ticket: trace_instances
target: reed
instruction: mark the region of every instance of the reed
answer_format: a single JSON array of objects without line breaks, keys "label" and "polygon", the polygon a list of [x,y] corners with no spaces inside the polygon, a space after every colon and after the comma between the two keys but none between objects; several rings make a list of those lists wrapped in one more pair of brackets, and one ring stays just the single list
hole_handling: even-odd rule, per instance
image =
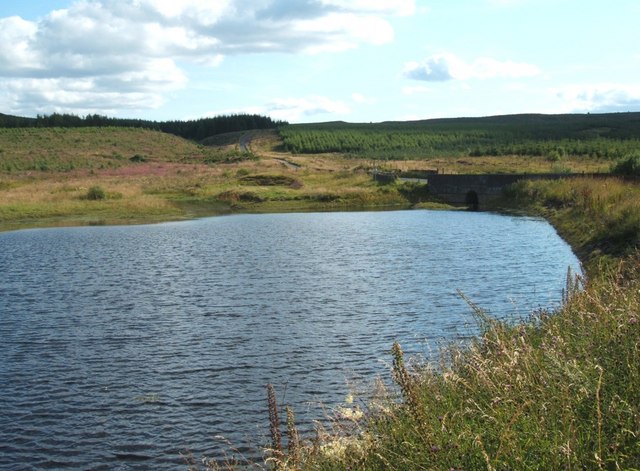
[{"label": "reed", "polygon": [[271,456],[268,460],[274,463],[275,469],[281,469],[285,456],[282,445],[282,437],[280,427],[281,426],[278,411],[278,406],[273,385],[269,384],[267,386],[267,393],[269,417],[271,442],[270,452]]},{"label": "reed", "polygon": [[286,407],[287,425],[288,449],[288,466],[291,470],[297,468],[300,458],[300,449],[301,445],[300,440],[299,433],[296,426],[295,419],[295,415],[292,407],[288,406]]}]

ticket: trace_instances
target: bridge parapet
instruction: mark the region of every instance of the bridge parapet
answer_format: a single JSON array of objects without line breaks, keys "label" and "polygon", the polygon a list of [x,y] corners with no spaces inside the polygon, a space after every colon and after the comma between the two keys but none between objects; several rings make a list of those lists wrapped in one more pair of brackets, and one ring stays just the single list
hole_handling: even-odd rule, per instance
[{"label": "bridge parapet", "polygon": [[449,203],[456,204],[467,204],[477,209],[492,200],[500,196],[503,192],[504,188],[519,181],[524,180],[560,179],[582,177],[591,177],[596,178],[611,177],[611,174],[447,174],[428,175],[422,181],[428,184],[430,193]]}]

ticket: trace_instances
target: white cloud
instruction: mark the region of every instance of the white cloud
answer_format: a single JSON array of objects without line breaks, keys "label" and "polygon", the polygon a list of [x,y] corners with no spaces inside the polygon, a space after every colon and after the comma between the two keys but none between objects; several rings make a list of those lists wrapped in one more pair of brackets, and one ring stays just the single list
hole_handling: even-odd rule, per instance
[{"label": "white cloud", "polygon": [[443,53],[433,55],[420,62],[409,62],[405,64],[403,75],[407,78],[425,81],[439,81],[458,80],[504,78],[518,78],[538,75],[541,71],[535,66],[530,64],[508,61],[501,61],[491,58],[479,58],[470,63],[465,62],[453,54]]},{"label": "white cloud", "polygon": [[413,15],[416,11],[415,0],[321,0],[321,3],[328,5],[333,5],[348,11],[366,11],[374,13],[393,14],[403,16]]},{"label": "white cloud", "polygon": [[[82,114],[96,113],[107,114],[124,109],[138,109],[150,107],[156,107],[161,105],[161,96],[143,91],[130,90],[121,92],[106,90],[101,90],[95,80],[86,78],[69,80],[53,79],[29,79],[2,81],[2,87],[6,96],[1,100],[12,104],[14,109],[20,114],[30,112],[43,113],[76,111]],[[22,109],[25,102],[30,104],[28,109]]]},{"label": "white cloud", "polygon": [[430,93],[433,91],[431,88],[423,86],[407,86],[402,89],[402,93],[409,96],[412,95],[417,94],[421,94]]},{"label": "white cloud", "polygon": [[355,92],[351,94],[351,98],[355,103],[362,104],[372,104],[376,102],[376,98],[369,97],[357,92]]},{"label": "white cloud", "polygon": [[434,55],[426,59],[421,63],[413,61],[406,63],[402,74],[407,78],[416,80],[433,81],[447,81],[454,78],[455,69],[459,66],[460,61],[453,56],[441,55]]},{"label": "white cloud", "polygon": [[[334,52],[355,48],[363,44],[379,45],[393,40],[394,32],[388,16],[415,14],[415,0],[121,0],[77,0],[68,8],[54,11],[36,22],[27,21],[17,17],[0,18],[0,41],[11,46],[0,49],[0,86],[4,86],[2,101],[12,103],[12,108],[5,111],[32,114],[39,108],[64,109],[74,112],[95,108],[103,97],[103,107],[113,107],[114,93],[123,99],[123,106],[134,103],[141,108],[152,108],[160,106],[166,93],[186,85],[187,77],[181,69],[186,62],[218,66],[226,55],[267,52],[306,53]],[[55,78],[60,94],[38,94],[29,84]],[[91,88],[90,93],[82,93],[75,88],[81,79]],[[27,87],[17,87],[13,79],[24,79]],[[77,99],[70,99],[65,93],[76,94]]]},{"label": "white cloud", "polygon": [[[34,23],[22,19],[18,17],[0,18],[0,43],[6,46],[0,49],[0,71],[6,70],[10,74],[18,75],[27,71],[32,71],[38,68],[38,55],[30,46],[36,35],[38,28]],[[10,43],[11,47],[5,47]]]},{"label": "white cloud", "polygon": [[525,0],[488,0],[489,5],[493,7],[498,7],[500,8],[517,6],[522,4],[525,3]]},{"label": "white cloud", "polygon": [[213,24],[218,21],[232,4],[231,0],[218,0],[214,1],[208,0],[139,0],[133,4],[138,4],[152,12],[156,12],[168,19],[187,18],[196,19],[200,22],[206,24]]},{"label": "white cloud", "polygon": [[291,98],[275,99],[264,107],[265,112],[270,116],[276,119],[286,120],[292,122],[299,122],[304,120],[308,117],[325,114],[346,114],[350,113],[350,109],[345,103],[321,96],[311,96],[302,98]]},{"label": "white cloud", "polygon": [[324,96],[311,95],[306,97],[298,98],[291,97],[283,98],[277,98],[264,105],[212,111],[203,115],[210,117],[216,116],[242,113],[267,115],[278,120],[284,120],[290,122],[297,122],[316,121],[315,116],[326,114],[340,114],[345,115],[350,113],[351,111],[347,104],[338,100],[334,100]]},{"label": "white cloud", "polygon": [[615,112],[640,111],[640,85],[612,84],[591,84],[589,85],[578,85],[568,86],[558,90],[554,90],[554,94],[561,100],[561,106],[562,112]]},{"label": "white cloud", "polygon": [[[314,53],[325,52],[336,52],[354,48],[363,43],[379,45],[389,42],[393,39],[393,30],[387,21],[381,18],[370,16],[361,16],[354,14],[333,13],[322,17],[309,20],[302,20],[292,25],[292,32],[301,37],[310,35],[326,38],[322,41],[314,41],[301,48],[304,52]],[[344,35],[343,31],[349,31],[349,35]]]}]

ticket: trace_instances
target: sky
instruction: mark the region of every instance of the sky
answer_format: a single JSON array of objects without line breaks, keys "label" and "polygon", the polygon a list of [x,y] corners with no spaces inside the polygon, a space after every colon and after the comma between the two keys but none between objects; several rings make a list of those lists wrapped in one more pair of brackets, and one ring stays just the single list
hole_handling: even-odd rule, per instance
[{"label": "sky", "polygon": [[293,123],[334,121],[371,122],[526,113],[587,113],[640,111],[640,0],[79,0],[0,0],[0,113],[28,116],[58,112],[156,120],[183,120],[234,113],[257,113]]}]

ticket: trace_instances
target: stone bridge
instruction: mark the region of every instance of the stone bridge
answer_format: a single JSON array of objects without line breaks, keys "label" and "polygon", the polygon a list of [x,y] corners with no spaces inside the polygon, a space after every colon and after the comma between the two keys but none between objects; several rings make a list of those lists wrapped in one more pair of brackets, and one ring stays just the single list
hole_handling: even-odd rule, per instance
[{"label": "stone bridge", "polygon": [[421,178],[401,178],[408,181],[416,181],[428,184],[429,192],[443,201],[452,204],[466,205],[475,210],[479,209],[490,201],[499,197],[502,193],[504,188],[518,181],[523,180],[557,179],[581,177],[597,177],[612,176],[608,174],[450,174],[425,175]]}]

